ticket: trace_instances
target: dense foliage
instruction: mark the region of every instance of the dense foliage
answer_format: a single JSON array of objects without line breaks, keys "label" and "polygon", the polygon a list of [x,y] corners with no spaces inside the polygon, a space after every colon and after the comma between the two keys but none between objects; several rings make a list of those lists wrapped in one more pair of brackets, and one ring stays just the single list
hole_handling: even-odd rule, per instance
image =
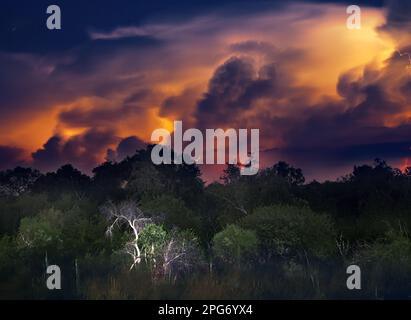
[{"label": "dense foliage", "polygon": [[[52,298],[108,299],[213,298],[353,298],[408,298],[411,294],[411,241],[408,231],[411,227],[411,168],[404,172],[390,167],[383,161],[377,159],[374,164],[355,167],[352,173],[334,182],[306,182],[301,170],[281,162],[261,171],[255,176],[240,176],[238,167],[228,165],[220,183],[203,184],[198,167],[191,165],[170,165],[154,166],[150,160],[150,147],[118,163],[107,162],[96,168],[90,177],[67,165],[52,173],[43,174],[29,168],[18,168],[0,173],[0,298]],[[50,291],[45,287],[46,267],[52,264],[60,265],[62,272],[62,290]],[[363,277],[362,290],[351,291],[346,288],[346,268],[351,264],[360,265]]]}]

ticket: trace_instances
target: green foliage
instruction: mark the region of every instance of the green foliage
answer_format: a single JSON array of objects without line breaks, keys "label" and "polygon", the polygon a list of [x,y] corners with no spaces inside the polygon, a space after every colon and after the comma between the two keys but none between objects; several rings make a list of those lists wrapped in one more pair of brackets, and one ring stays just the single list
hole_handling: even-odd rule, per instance
[{"label": "green foliage", "polygon": [[370,245],[365,245],[363,249],[356,254],[355,261],[363,267],[363,274],[367,275],[367,280],[366,288],[371,289],[372,293],[376,295],[376,298],[389,298],[400,297],[406,299],[411,291],[411,240],[408,235],[404,230],[399,230],[390,229],[382,239]]},{"label": "green foliage", "polygon": [[0,198],[0,234],[7,234],[12,235],[16,233],[18,229],[20,224],[20,220],[25,217],[30,217],[35,215],[39,212],[49,207],[49,203],[45,194],[24,194],[18,197],[10,199]]},{"label": "green foliage", "polygon": [[166,241],[167,237],[167,233],[161,225],[150,224],[145,227],[140,234],[139,241],[140,246],[141,244],[141,249],[148,255],[153,255],[157,254],[159,250],[163,247]]},{"label": "green foliage", "polygon": [[267,170],[273,171],[277,176],[284,178],[287,182],[288,182],[293,185],[300,185],[304,183],[305,179],[303,175],[302,170],[298,168],[297,169],[291,166],[287,163],[283,161],[281,161],[276,164],[270,169]]},{"label": "green foliage", "polygon": [[31,190],[36,193],[44,193],[48,194],[50,200],[54,200],[67,193],[73,194],[77,200],[79,200],[85,197],[90,186],[91,180],[88,176],[82,173],[70,165],[64,165],[55,172],[48,173],[39,177],[34,184]]},{"label": "green foliage", "polygon": [[106,229],[106,224],[104,220],[97,216],[92,214],[93,211],[86,211],[87,207],[83,208],[75,205],[75,206],[65,211],[64,210],[63,226],[62,230],[63,244],[66,255],[73,257],[75,257],[87,254],[94,254],[97,252],[105,251],[109,252],[120,247],[121,243],[120,235],[114,235],[109,243],[103,236]]},{"label": "green foliage", "polygon": [[43,250],[51,247],[55,248],[59,248],[63,240],[61,234],[63,226],[62,221],[63,217],[62,212],[52,209],[42,212],[38,215],[33,217],[27,217],[22,219],[20,225],[18,237],[21,247],[26,248],[33,248]]},{"label": "green foliage", "polygon": [[7,267],[13,266],[11,265],[14,263],[17,256],[17,247],[15,242],[13,238],[8,236],[4,236],[0,238],[0,270],[3,270]]},{"label": "green foliage", "polygon": [[164,194],[166,195],[161,195],[151,200],[146,200],[142,202],[142,207],[143,211],[152,216],[160,218],[164,220],[164,225],[169,229],[176,227],[181,230],[185,230],[189,229],[196,230],[200,227],[200,216],[188,208],[183,201],[172,196]]},{"label": "green foliage", "polygon": [[229,225],[226,229],[216,234],[213,239],[213,251],[215,256],[226,262],[233,263],[250,260],[256,255],[256,251],[258,247],[258,240],[256,235],[254,231],[246,230],[234,225]]},{"label": "green foliage", "polygon": [[255,230],[262,245],[268,252],[274,251],[275,254],[289,256],[310,254],[315,257],[322,258],[332,255],[335,251],[335,241],[336,237],[331,219],[327,216],[323,214],[318,214],[305,207],[285,206],[271,206],[256,209],[254,213],[242,219],[240,225],[246,229]]},{"label": "green foliage", "polygon": [[[164,298],[243,299],[266,298],[408,298],[411,291],[411,241],[406,230],[411,229],[411,170],[402,173],[378,159],[373,165],[356,166],[351,174],[335,182],[303,184],[302,171],[282,162],[261,170],[254,176],[240,176],[238,166],[229,165],[222,176],[223,183],[213,183],[205,187],[199,176],[198,167],[186,165],[152,165],[149,147],[118,163],[108,162],[95,169],[92,179],[70,166],[64,166],[56,172],[43,175],[34,170],[18,168],[0,174],[0,298],[118,298],[131,299]],[[137,241],[144,259],[130,272],[130,258],[121,250],[130,239],[126,224],[116,228],[110,238],[104,236],[109,223],[97,208],[109,200],[115,203],[130,200],[138,203],[143,215],[152,219],[152,223],[144,226]],[[46,260],[64,269],[64,291],[58,297],[44,289],[44,269]],[[361,293],[347,291],[345,284],[347,263],[359,264],[363,273]]]},{"label": "green foliage", "polygon": [[240,168],[237,166],[232,164],[228,164],[226,168],[223,172],[223,174],[221,178],[220,178],[224,183],[226,185],[231,184],[237,182],[240,178],[241,177],[240,172]]},{"label": "green foliage", "polygon": [[155,166],[149,163],[143,163],[135,167],[132,172],[126,188],[128,193],[135,196],[139,199],[151,199],[161,195],[166,191],[166,187],[159,171],[155,167]]}]

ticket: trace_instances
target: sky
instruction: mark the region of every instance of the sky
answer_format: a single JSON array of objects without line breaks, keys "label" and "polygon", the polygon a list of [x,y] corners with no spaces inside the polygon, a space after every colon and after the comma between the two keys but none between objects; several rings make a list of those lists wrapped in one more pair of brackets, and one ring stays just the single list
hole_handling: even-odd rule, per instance
[{"label": "sky", "polygon": [[[374,158],[381,158],[402,169],[411,164],[411,67],[411,62],[405,53],[411,52],[411,2],[398,0],[378,1],[356,1],[362,10],[360,31],[346,29],[347,1],[201,0],[191,1],[181,0],[53,1],[62,11],[62,30],[47,30],[46,25],[48,0],[20,1],[3,0],[0,6],[0,139],[0,170],[22,165],[50,172],[69,162],[87,174],[104,160],[119,161],[149,143],[152,131],[159,128],[172,129],[174,120],[182,120],[185,128],[260,128],[260,157],[263,166],[269,166],[282,159],[302,169],[308,179],[335,179],[351,171],[354,165],[372,162]],[[208,180],[218,178],[217,170],[203,168],[204,178]]]}]

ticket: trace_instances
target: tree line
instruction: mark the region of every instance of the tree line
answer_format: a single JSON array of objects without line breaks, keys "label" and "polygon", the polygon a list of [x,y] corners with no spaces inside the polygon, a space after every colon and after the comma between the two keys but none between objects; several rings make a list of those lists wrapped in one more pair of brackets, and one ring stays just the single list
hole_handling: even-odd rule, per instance
[{"label": "tree line", "polygon": [[[43,174],[33,169],[20,167],[0,173],[0,298],[47,299],[75,298],[80,299],[205,299],[342,298],[355,299],[408,298],[411,293],[411,240],[408,233],[411,223],[411,167],[403,171],[390,167],[384,160],[376,159],[373,165],[356,165],[352,172],[335,181],[306,183],[302,170],[281,161],[253,176],[241,176],[239,166],[227,165],[220,181],[206,185],[202,180],[199,168],[195,165],[153,165],[150,157],[152,145],[119,162],[107,162],[95,168],[91,178],[68,164],[53,172]],[[360,265],[363,277],[362,290],[351,291],[346,288],[346,267],[352,264]],[[62,272],[62,290],[50,291],[45,285],[46,269],[49,264],[60,265]]]}]

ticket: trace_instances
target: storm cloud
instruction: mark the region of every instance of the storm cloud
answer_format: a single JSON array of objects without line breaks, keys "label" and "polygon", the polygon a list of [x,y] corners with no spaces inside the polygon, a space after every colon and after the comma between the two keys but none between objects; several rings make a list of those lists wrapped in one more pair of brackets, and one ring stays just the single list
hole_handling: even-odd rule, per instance
[{"label": "storm cloud", "polygon": [[[104,160],[119,161],[149,143],[151,131],[163,127],[171,129],[174,120],[183,120],[185,127],[212,128],[259,128],[263,156],[266,166],[280,160],[287,160],[319,177],[322,169],[340,175],[335,166],[352,166],[358,161],[369,161],[376,157],[383,157],[399,165],[409,156],[411,113],[411,83],[406,56],[399,53],[411,51],[411,42],[408,34],[410,5],[404,1],[388,0],[385,16],[381,1],[359,1],[365,14],[361,31],[352,32],[345,29],[346,1],[225,1],[180,1],[174,4],[158,1],[148,3],[122,0],[117,3],[105,1],[83,3],[59,1],[63,12],[63,30],[59,35],[47,32],[36,16],[44,16],[44,10],[38,9],[47,2],[35,3],[31,1],[20,12],[13,2],[6,0],[1,14],[2,34],[6,41],[0,44],[0,77],[1,149],[2,167],[10,167],[23,162],[44,170],[54,170],[64,163],[71,163],[87,173]],[[93,15],[96,6],[105,14]]]}]

